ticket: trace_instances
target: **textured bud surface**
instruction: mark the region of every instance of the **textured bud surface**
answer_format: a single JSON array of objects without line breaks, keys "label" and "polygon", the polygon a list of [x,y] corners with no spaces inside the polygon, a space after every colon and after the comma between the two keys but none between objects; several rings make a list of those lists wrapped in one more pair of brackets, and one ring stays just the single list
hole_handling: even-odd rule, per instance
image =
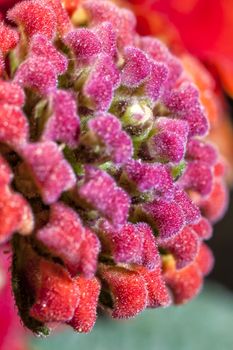
[{"label": "textured bud surface", "polygon": [[20,316],[27,327],[37,334],[48,335],[51,322],[68,324],[78,332],[89,332],[95,324],[98,306],[118,319],[134,317],[146,308],[157,308],[187,302],[199,292],[205,275],[209,273],[213,264],[212,253],[204,242],[212,236],[212,224],[223,215],[227,207],[228,195],[224,179],[224,167],[217,150],[203,138],[208,133],[208,121],[197,88],[186,74],[181,63],[162,42],[152,37],[140,37],[135,30],[136,22],[133,13],[106,0],[85,0],[80,2],[72,22],[69,16],[76,10],[70,1],[55,0],[24,0],[8,11],[8,24],[0,23],[0,243],[11,242],[13,251],[12,272],[13,289]]}]

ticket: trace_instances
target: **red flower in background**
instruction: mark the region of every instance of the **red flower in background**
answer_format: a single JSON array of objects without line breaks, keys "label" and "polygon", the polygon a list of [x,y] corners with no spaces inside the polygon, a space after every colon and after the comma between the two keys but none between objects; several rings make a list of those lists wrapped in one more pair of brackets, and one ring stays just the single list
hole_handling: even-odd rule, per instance
[{"label": "red flower in background", "polygon": [[138,31],[142,34],[152,34],[165,36],[176,50],[181,50],[185,47],[189,52],[215,67],[227,92],[232,95],[233,93],[233,82],[231,78],[233,73],[233,45],[230,44],[233,36],[233,2],[226,0],[188,0],[184,1],[180,0],[127,0],[132,6],[138,17]]},{"label": "red flower in background", "polygon": [[0,12],[5,12],[11,7],[18,2],[20,1],[17,0],[0,0]]}]

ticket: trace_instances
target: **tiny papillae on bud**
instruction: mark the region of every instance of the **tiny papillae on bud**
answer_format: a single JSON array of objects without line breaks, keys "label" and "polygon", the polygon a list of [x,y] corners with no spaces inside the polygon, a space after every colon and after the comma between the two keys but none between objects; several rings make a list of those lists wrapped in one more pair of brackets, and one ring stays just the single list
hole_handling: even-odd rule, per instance
[{"label": "tiny papillae on bud", "polygon": [[185,303],[197,295],[202,286],[204,277],[212,268],[213,256],[205,241],[212,236],[212,224],[222,217],[227,206],[227,191],[224,179],[225,165],[216,148],[205,140],[208,130],[208,121],[196,87],[185,72],[180,61],[156,38],[139,36],[135,30],[136,22],[133,13],[106,0],[90,0],[75,2],[76,7],[65,9],[69,1],[51,0],[28,0],[20,2],[7,12],[7,21],[0,24],[0,244],[12,243],[12,287],[20,316],[24,324],[37,335],[49,335],[51,323],[65,323],[79,332],[89,332],[95,324],[98,309],[105,310],[117,319],[134,317],[145,309]]}]

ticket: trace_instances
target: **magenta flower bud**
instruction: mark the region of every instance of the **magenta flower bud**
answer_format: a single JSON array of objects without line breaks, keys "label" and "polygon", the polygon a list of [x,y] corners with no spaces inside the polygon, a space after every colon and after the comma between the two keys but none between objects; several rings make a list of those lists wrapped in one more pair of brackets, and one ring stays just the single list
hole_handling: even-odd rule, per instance
[{"label": "magenta flower bud", "polygon": [[169,94],[165,95],[165,103],[169,110],[176,114],[181,118],[187,121],[189,124],[190,129],[189,134],[193,136],[194,135],[205,135],[208,129],[208,124],[207,119],[205,115],[203,107],[201,105],[199,98],[199,94],[197,88],[189,83],[184,83],[180,85],[179,89],[175,89]]},{"label": "magenta flower bud", "polygon": [[218,155],[216,149],[210,144],[204,142],[197,139],[192,139],[188,142],[187,146],[186,157],[190,160],[197,160],[205,162],[211,166],[215,165],[216,164]]},{"label": "magenta flower bud", "polygon": [[186,192],[180,189],[176,188],[175,193],[174,199],[177,204],[182,210],[186,223],[186,224],[190,224],[195,223],[200,219],[200,210],[197,205],[193,202]]},{"label": "magenta flower bud", "polygon": [[75,177],[73,172],[69,164],[63,158],[61,152],[55,143],[47,141],[47,142],[35,143],[29,144],[24,147],[22,151],[23,157],[39,188],[41,192],[42,198],[45,204],[51,204],[57,201],[63,191],[65,191],[71,188],[75,185]]},{"label": "magenta flower bud", "polygon": [[77,106],[74,97],[70,92],[58,90],[51,94],[51,104],[52,114],[49,118],[45,126],[42,136],[42,141],[57,141],[62,142],[68,145],[69,147],[74,148],[76,147],[79,141],[80,129],[80,121],[79,117],[76,112]]},{"label": "magenta flower bud", "polygon": [[213,175],[211,169],[207,163],[200,161],[193,161],[188,163],[187,168],[186,168],[184,173],[180,179],[180,184],[186,189],[191,189],[199,193],[204,196],[210,193],[212,186]]},{"label": "magenta flower bud", "polygon": [[107,153],[109,154],[113,162],[120,165],[126,163],[132,156],[133,150],[131,138],[129,137],[127,133],[122,130],[120,121],[114,115],[109,114],[99,113],[95,118],[90,120],[88,123],[89,128],[100,141],[105,144]]},{"label": "magenta flower bud", "polygon": [[65,43],[71,48],[74,53],[76,57],[77,61],[82,60],[87,60],[87,62],[92,58],[97,56],[101,51],[101,43],[98,38],[92,31],[88,29],[83,28],[81,29],[77,29],[68,33],[65,38]]},{"label": "magenta flower bud", "polygon": [[146,55],[140,50],[136,48],[132,47],[127,47],[124,52],[124,61],[125,59],[124,66],[122,72],[121,81],[123,85],[128,87],[133,88],[137,87],[142,84],[149,75],[151,70],[150,63],[150,62]]},{"label": "magenta flower bud", "polygon": [[199,221],[197,223],[190,226],[196,233],[199,237],[199,238],[204,240],[209,239],[212,237],[213,229],[210,223],[206,218],[202,217],[201,217]]},{"label": "magenta flower bud", "polygon": [[[165,63],[167,67],[168,65],[169,70],[168,71],[168,75],[166,83],[167,87],[173,86],[175,82],[180,76],[182,72],[182,68],[181,64],[176,57],[172,56],[168,49],[164,46],[162,42],[157,39],[150,37],[141,37],[140,39],[140,43],[143,50],[156,62],[160,62]],[[164,90],[165,95],[167,94],[166,90],[165,92]]]},{"label": "magenta flower bud", "polygon": [[133,182],[137,189],[141,192],[153,191],[155,197],[163,197],[169,199],[171,199],[173,195],[174,189],[173,181],[171,175],[168,170],[165,166],[159,163],[149,164],[151,163],[144,163],[137,161],[132,160],[126,164],[124,170],[129,180]]},{"label": "magenta flower bud", "polygon": [[8,11],[8,19],[14,23],[14,28],[0,22],[0,244],[12,243],[12,286],[20,316],[25,326],[38,335],[49,335],[51,322],[69,325],[77,332],[90,332],[97,318],[99,307],[118,319],[134,317],[147,308],[157,308],[187,302],[199,293],[205,276],[213,266],[213,254],[203,242],[212,236],[213,223],[221,217],[227,208],[228,194],[225,179],[225,170],[218,151],[203,138],[208,131],[208,123],[198,89],[186,74],[181,61],[171,53],[164,43],[153,37],[141,37],[136,32],[136,21],[133,13],[107,0],[82,0],[71,19],[61,0],[24,0]]},{"label": "magenta flower bud", "polygon": [[164,63],[151,61],[150,64],[151,68],[150,71],[150,75],[144,85],[145,94],[153,101],[157,101],[161,95],[163,91],[162,90],[164,83],[167,81],[168,77],[169,70],[168,66]]},{"label": "magenta flower bud", "polygon": [[96,168],[89,166],[85,166],[85,180],[83,184],[78,188],[78,193],[82,199],[83,199],[92,207],[100,212],[113,223],[114,227],[126,223],[126,222],[130,205],[130,201],[128,195],[121,188],[117,187],[113,179],[105,172]]},{"label": "magenta flower bud", "polygon": [[166,118],[159,118],[155,125],[157,133],[151,139],[149,143],[149,153],[152,158],[159,161],[166,162],[179,163],[184,157],[185,152],[188,133],[188,126],[186,122],[181,120],[174,120]]},{"label": "magenta flower bud", "polygon": [[23,88],[29,88],[37,92],[42,95],[48,95],[49,92],[54,91],[57,85],[57,79],[56,68],[50,63],[46,57],[42,56],[36,56],[31,56],[24,62],[20,65],[17,71],[13,82],[19,84]]},{"label": "magenta flower bud", "polygon": [[[71,274],[74,275],[81,271],[85,271],[89,270],[87,274],[89,278],[90,272],[94,275],[96,268],[96,261],[99,251],[99,245],[97,237],[89,241],[93,243],[88,246],[87,257],[83,253],[83,245],[87,239],[87,235],[90,235],[82,225],[80,218],[77,215],[75,211],[61,203],[57,202],[51,207],[50,222],[44,227],[38,231],[37,235],[38,239],[44,243],[54,254],[62,258]],[[90,260],[87,262],[93,266],[88,266],[86,260]],[[66,231],[64,235],[64,226]]]},{"label": "magenta flower bud", "polygon": [[117,42],[116,33],[114,29],[112,24],[109,22],[105,22],[101,23],[95,27],[94,28],[94,32],[99,40],[101,44],[102,52],[107,54],[111,56],[114,59],[118,58],[117,57]]},{"label": "magenta flower bud", "polygon": [[184,214],[182,210],[179,205],[177,205],[175,201],[167,202],[161,200],[150,203],[144,204],[141,209],[143,214],[142,215],[142,219],[145,214],[147,222],[151,223],[158,233],[161,239],[166,239],[176,235],[183,227],[185,223],[185,219]]},{"label": "magenta flower bud", "polygon": [[89,76],[84,86],[83,91],[84,94],[90,101],[98,111],[105,111],[109,109],[113,96],[114,88],[118,87],[120,78],[119,72],[115,64],[110,56],[104,54],[99,56],[94,66],[91,71]]},{"label": "magenta flower bud", "polygon": [[184,120],[186,120],[189,124],[189,130],[190,128],[189,136],[193,136],[195,135],[199,136],[203,136],[207,134],[209,127],[208,121],[206,117],[205,113],[202,107],[198,105],[196,106],[195,106],[186,113],[183,116]]},{"label": "magenta flower bud", "polygon": [[166,103],[167,107],[174,112],[179,113],[185,113],[189,110],[196,104],[197,104],[199,100],[199,96],[197,88],[193,85],[185,83],[186,84],[181,85],[179,89],[180,90],[173,90],[169,97],[168,96],[168,100]]},{"label": "magenta flower bud", "polygon": [[113,230],[115,229],[105,223],[103,226],[101,235],[103,236],[103,246],[106,241],[107,243],[106,249],[110,249],[111,255],[112,253],[113,258],[116,263],[129,263],[142,264],[143,240],[144,240],[142,235],[135,225],[129,223],[123,226],[118,230]]},{"label": "magenta flower bud", "polygon": [[35,55],[43,57],[47,59],[53,66],[57,74],[61,74],[65,72],[67,70],[68,62],[67,58],[63,55],[57,50],[55,48],[45,35],[37,34],[32,37],[30,51],[32,55]]},{"label": "magenta flower bud", "polygon": [[118,263],[135,264],[142,265],[149,269],[153,269],[160,264],[159,254],[156,240],[151,229],[148,225],[144,223],[140,223],[135,225],[130,223],[123,226],[117,230],[105,222],[101,223],[99,227],[102,244],[102,249],[111,254],[115,262]]},{"label": "magenta flower bud", "polygon": [[173,119],[165,117],[161,117],[156,120],[156,129],[161,132],[163,131],[165,132],[166,131],[169,133],[173,133],[180,136],[184,141],[186,140],[188,136],[189,128],[188,123],[182,120]]}]

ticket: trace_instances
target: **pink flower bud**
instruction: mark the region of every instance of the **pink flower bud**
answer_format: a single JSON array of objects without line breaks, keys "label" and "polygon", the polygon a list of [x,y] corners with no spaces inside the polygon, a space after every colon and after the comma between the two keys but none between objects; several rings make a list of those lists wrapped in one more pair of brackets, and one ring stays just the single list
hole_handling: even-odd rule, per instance
[{"label": "pink flower bud", "polygon": [[0,103],[0,141],[7,144],[13,148],[18,149],[25,144],[28,140],[29,128],[28,122],[25,116],[19,107],[12,104],[11,105],[4,103]]},{"label": "pink flower bud", "polygon": [[169,172],[165,166],[159,163],[154,163],[154,164],[131,160],[131,161],[127,163],[124,169],[130,181],[134,183],[139,191],[144,192],[152,190],[157,198],[162,197],[169,199],[173,197],[174,188],[172,178]]},{"label": "pink flower bud", "polygon": [[198,161],[193,161],[188,163],[184,173],[180,179],[179,183],[186,189],[190,189],[199,193],[202,195],[206,195],[210,193],[212,187],[213,175],[210,166],[205,163],[206,162]]},{"label": "pink flower bud", "polygon": [[127,194],[121,189],[117,187],[114,181],[107,173],[96,168],[89,166],[85,166],[85,182],[78,190],[79,195],[83,199],[95,209],[99,211],[103,215],[112,222],[114,226],[121,225],[125,223],[127,219],[130,202]]},{"label": "pink flower bud", "polygon": [[57,79],[56,70],[52,64],[45,57],[41,56],[31,56],[24,62],[20,65],[15,75],[14,82],[22,86],[20,87],[33,89],[42,95],[46,95],[50,92],[55,90],[57,83]]},{"label": "pink flower bud", "polygon": [[44,323],[47,322],[65,322],[70,320],[73,316],[77,305],[80,299],[80,292],[78,286],[69,276],[66,270],[61,267],[60,265],[52,263],[41,258],[38,265],[38,270],[35,271],[37,282],[34,287],[36,291],[35,295],[36,299],[30,310],[30,316]]},{"label": "pink flower bud", "polygon": [[119,85],[120,77],[119,72],[115,64],[110,56],[102,54],[98,58],[88,77],[83,89],[83,92],[86,97],[90,99],[97,111],[106,111],[110,106],[113,96],[113,92],[115,88]]},{"label": "pink flower bud", "polygon": [[57,201],[63,191],[65,191],[71,188],[75,185],[75,177],[73,172],[70,166],[62,156],[61,152],[55,143],[47,141],[49,142],[34,143],[26,145],[22,151],[25,161],[31,172],[38,187],[41,192],[42,197],[45,204],[51,204]]},{"label": "pink flower bud", "polygon": [[80,292],[80,299],[78,305],[75,310],[73,317],[68,324],[74,328],[77,332],[82,333],[87,333],[91,331],[95,323],[97,316],[97,307],[100,290],[101,287],[99,281],[95,278],[88,280],[78,276],[75,280]]},{"label": "pink flower bud", "polygon": [[148,294],[147,303],[147,307],[149,308],[168,307],[171,303],[171,298],[168,290],[166,286],[163,278],[162,271],[160,266],[155,269],[156,270],[149,271],[145,268],[140,266],[136,266],[135,269],[145,281]]},{"label": "pink flower bud", "polygon": [[129,87],[129,88],[133,88],[137,87],[142,84],[149,75],[151,70],[150,62],[146,55],[140,50],[136,48],[132,47],[127,47],[124,52],[124,57],[125,61],[124,66],[122,72],[121,81],[123,85]]},{"label": "pink flower bud", "polygon": [[40,56],[45,58],[52,64],[54,69],[55,69],[56,74],[61,74],[65,72],[67,68],[68,64],[68,62],[65,56],[60,53],[52,44],[45,35],[37,34],[32,37],[30,51],[32,55]]},{"label": "pink flower bud", "polygon": [[25,95],[23,89],[18,85],[11,82],[3,81],[5,80],[0,80],[0,103],[4,103],[11,104],[16,106],[21,107],[24,105],[25,99]]},{"label": "pink flower bud", "polygon": [[79,140],[80,126],[80,121],[76,111],[77,109],[76,103],[72,94],[66,91],[58,90],[51,94],[51,106],[53,113],[49,118],[45,126],[42,136],[42,141],[59,141],[64,143],[68,145],[69,147],[74,148],[77,146]]},{"label": "pink flower bud", "polygon": [[56,27],[56,16],[51,7],[47,5],[45,1],[31,0],[33,1],[25,0],[27,1],[22,1],[17,4],[11,9],[8,12],[8,16],[9,20],[13,21],[18,25],[22,26],[27,36],[31,37],[35,34],[42,34],[51,39],[52,39],[55,33]]},{"label": "pink flower bud", "polygon": [[144,204],[142,208],[143,212],[147,215],[149,223],[150,221],[156,229],[161,239],[166,239],[171,237],[177,234],[183,227],[185,222],[185,218],[182,209],[177,205],[175,201],[167,202],[161,200],[159,201],[155,201],[151,203]]},{"label": "pink flower bud", "polygon": [[7,53],[7,52],[15,47],[19,41],[19,35],[17,31],[9,26],[5,25],[3,21],[2,23],[0,20],[0,49],[3,53]]},{"label": "pink flower bud", "polygon": [[98,24],[107,21],[111,23],[116,32],[119,46],[131,45],[133,41],[134,31],[136,23],[135,17],[134,17],[133,13],[125,9],[121,9],[117,7],[117,6],[110,2],[105,0],[101,2],[97,0],[87,0],[84,2],[84,6],[91,18],[93,24]]},{"label": "pink flower bud", "polygon": [[100,271],[101,277],[108,285],[111,293],[113,304],[112,317],[118,319],[127,318],[135,316],[145,308],[147,304],[147,294],[146,285],[144,279],[136,272],[119,267],[114,267],[101,265]]},{"label": "pink flower bud", "polygon": [[211,238],[213,231],[213,229],[210,223],[206,218],[202,217],[201,217],[199,221],[195,224],[191,225],[190,227],[196,232],[200,239],[204,239],[203,240]]},{"label": "pink flower bud", "polygon": [[57,26],[57,30],[60,35],[63,35],[70,30],[71,30],[72,27],[70,19],[66,11],[65,10],[63,5],[61,1],[59,0],[41,0],[52,9],[56,17]]},{"label": "pink flower bud", "polygon": [[90,120],[88,124],[90,129],[101,142],[105,144],[107,153],[109,154],[113,162],[117,164],[123,164],[127,162],[132,156],[132,142],[130,138],[127,133],[122,130],[120,121],[114,116],[110,114],[99,113],[95,118]]},{"label": "pink flower bud", "polygon": [[98,25],[94,28],[94,32],[99,40],[101,44],[102,52],[103,52],[109,55],[114,59],[117,57],[117,50],[116,33],[114,29],[112,24],[109,22],[103,22]]},{"label": "pink flower bud", "polygon": [[184,229],[179,232],[176,236],[161,243],[161,247],[167,250],[171,253],[172,253],[175,259],[176,263],[176,268],[179,269],[183,268],[193,262],[198,252],[199,246],[199,239],[196,233],[188,226],[187,225]]},{"label": "pink flower bud", "polygon": [[198,268],[193,263],[185,268],[178,270],[174,269],[165,271],[165,279],[168,286],[172,291],[173,296],[175,304],[182,304],[186,303],[191,299],[198,294],[202,286],[202,282],[203,280],[202,275]]},{"label": "pink flower bud", "polygon": [[65,38],[65,43],[71,48],[74,53],[76,57],[77,61],[82,60],[89,60],[92,58],[97,56],[101,51],[101,44],[98,38],[97,37],[91,30],[82,28],[81,29],[77,29],[68,33]]}]

